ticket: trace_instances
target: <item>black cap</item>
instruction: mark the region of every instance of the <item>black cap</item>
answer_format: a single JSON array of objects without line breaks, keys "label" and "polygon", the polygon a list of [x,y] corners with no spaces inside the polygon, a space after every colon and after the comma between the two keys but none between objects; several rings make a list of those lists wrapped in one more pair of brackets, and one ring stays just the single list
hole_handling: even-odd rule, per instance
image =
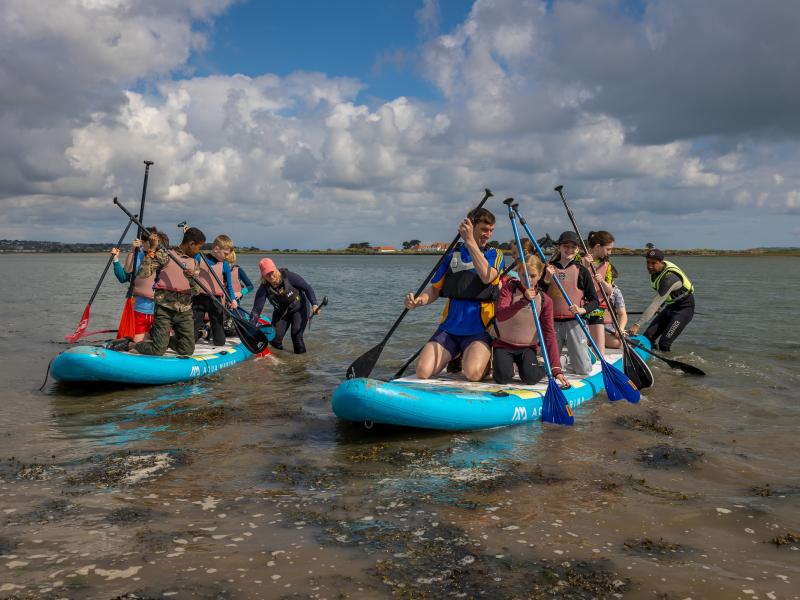
[{"label": "black cap", "polygon": [[654,248],[647,251],[644,258],[654,260],[663,261],[665,257],[664,253],[661,249]]},{"label": "black cap", "polygon": [[576,244],[574,245],[580,246],[580,240],[577,234],[573,231],[565,231],[558,237],[557,245],[570,242]]}]

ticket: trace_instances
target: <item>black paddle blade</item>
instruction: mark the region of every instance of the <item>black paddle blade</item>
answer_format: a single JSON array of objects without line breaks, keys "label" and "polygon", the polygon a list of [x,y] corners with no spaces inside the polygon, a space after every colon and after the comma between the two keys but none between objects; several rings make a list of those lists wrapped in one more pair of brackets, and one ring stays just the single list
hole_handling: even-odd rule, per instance
[{"label": "black paddle blade", "polygon": [[382,352],[385,345],[385,340],[380,343],[356,359],[348,368],[346,374],[346,379],[369,377]]},{"label": "black paddle blade", "polygon": [[259,328],[248,323],[238,318],[234,317],[233,322],[240,339],[246,348],[253,354],[259,354],[267,348],[269,342],[266,335]]},{"label": "black paddle blade", "polygon": [[640,393],[626,375],[618,369],[605,361],[602,361],[602,375],[608,398],[611,402],[626,399],[631,403],[638,403],[640,399]]},{"label": "black paddle blade", "polygon": [[624,372],[637,388],[640,390],[652,387],[654,380],[652,373],[647,365],[642,358],[632,349],[626,344],[623,350],[623,368]]},{"label": "black paddle blade", "polygon": [[692,365],[668,358],[649,349],[632,339],[628,339],[628,342],[634,346],[655,357],[665,362],[669,366],[674,369],[678,369],[687,374],[697,376],[706,376],[706,373],[702,370]]}]

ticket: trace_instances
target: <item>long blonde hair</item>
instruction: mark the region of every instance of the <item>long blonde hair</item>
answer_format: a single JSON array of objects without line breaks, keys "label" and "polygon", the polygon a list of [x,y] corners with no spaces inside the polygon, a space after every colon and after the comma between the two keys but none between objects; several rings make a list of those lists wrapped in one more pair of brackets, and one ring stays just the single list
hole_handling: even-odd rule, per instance
[{"label": "long blonde hair", "polygon": [[232,248],[226,259],[230,266],[234,266],[236,263],[237,257],[236,252],[234,248]]}]

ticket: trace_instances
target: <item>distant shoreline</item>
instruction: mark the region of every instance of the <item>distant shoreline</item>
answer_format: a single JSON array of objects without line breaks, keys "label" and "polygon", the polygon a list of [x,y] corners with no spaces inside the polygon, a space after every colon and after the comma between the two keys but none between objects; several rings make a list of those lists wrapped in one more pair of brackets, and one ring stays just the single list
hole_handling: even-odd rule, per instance
[{"label": "distant shoreline", "polygon": [[[781,249],[725,250],[698,249],[684,250],[675,250],[667,249],[663,251],[667,257],[690,257],[694,256],[703,257],[800,257],[800,248]],[[443,252],[411,251],[380,252],[337,250],[249,250],[236,249],[239,256],[256,254],[261,255],[321,255],[344,256],[420,256],[441,255]],[[79,250],[65,249],[27,250],[14,250],[0,249],[0,255],[43,255],[66,254],[108,254],[107,249],[100,249],[88,248]],[[644,256],[646,249],[615,249],[612,256]],[[111,248],[111,243],[104,248]]]}]

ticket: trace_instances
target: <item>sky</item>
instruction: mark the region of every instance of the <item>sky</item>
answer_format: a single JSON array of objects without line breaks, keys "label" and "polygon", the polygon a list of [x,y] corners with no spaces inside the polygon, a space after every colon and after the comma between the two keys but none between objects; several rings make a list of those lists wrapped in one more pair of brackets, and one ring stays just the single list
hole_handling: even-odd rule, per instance
[{"label": "sky", "polygon": [[0,238],[84,242],[117,240],[126,222],[111,198],[138,209],[146,160],[151,160],[144,220],[171,232],[184,219],[211,237],[225,232],[239,245],[266,248],[342,248],[353,242],[400,246],[404,240],[450,241],[460,220],[489,187],[496,196],[486,205],[498,215],[497,239],[512,238],[501,200],[513,196],[536,234],[556,236],[570,225],[554,186],[562,184],[581,231],[609,229],[622,247],[739,248],[800,245],[800,82],[797,59],[800,54],[800,3],[781,0],[479,0],[287,1],[267,0],[4,0],[0,5]]}]

